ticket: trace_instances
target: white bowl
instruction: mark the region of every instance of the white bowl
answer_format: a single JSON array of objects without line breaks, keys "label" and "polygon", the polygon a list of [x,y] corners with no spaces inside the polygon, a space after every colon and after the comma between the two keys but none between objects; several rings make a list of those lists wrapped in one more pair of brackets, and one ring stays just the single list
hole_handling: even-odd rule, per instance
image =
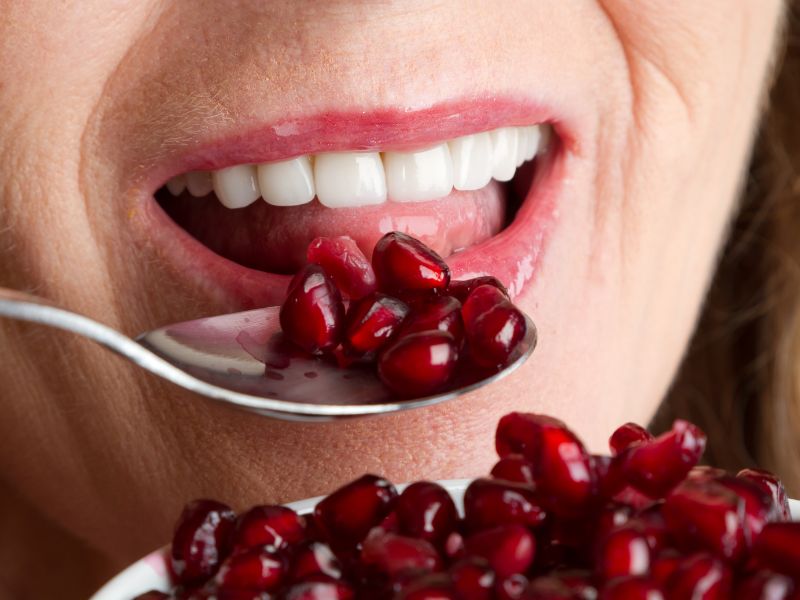
[{"label": "white bowl", "polygon": [[[121,572],[100,589],[90,600],[131,600],[138,595],[151,590],[169,591],[171,586],[168,577],[166,564],[168,547],[164,547],[151,553],[133,564]],[[459,511],[463,509],[463,494],[472,479],[458,479],[438,481],[451,494]],[[308,514],[324,496],[317,497],[286,504],[300,514]],[[800,520],[800,500],[789,500],[793,520]],[[402,491],[408,484],[397,485],[398,491]]]}]

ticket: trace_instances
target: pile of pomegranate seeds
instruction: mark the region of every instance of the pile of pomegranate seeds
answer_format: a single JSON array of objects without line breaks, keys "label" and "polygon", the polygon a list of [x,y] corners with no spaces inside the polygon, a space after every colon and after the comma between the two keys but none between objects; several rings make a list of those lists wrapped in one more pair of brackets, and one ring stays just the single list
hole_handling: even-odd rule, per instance
[{"label": "pile of pomegranate seeds", "polygon": [[151,591],[138,599],[213,600],[634,600],[797,599],[800,595],[800,522],[791,522],[786,494],[781,482],[769,472],[747,469],[734,476],[717,469],[696,466],[704,450],[706,436],[694,425],[678,419],[671,430],[655,438],[633,423],[621,426],[610,439],[611,456],[592,455],[561,421],[544,415],[513,413],[500,419],[495,442],[500,459],[488,477],[473,480],[464,494],[464,513],[460,515],[446,489],[427,480],[413,483],[400,493],[384,478],[367,474],[337,490],[320,502],[312,514],[302,516],[283,506],[257,506],[237,517],[227,505],[204,499],[187,505],[177,525],[168,561],[176,589],[169,595]]},{"label": "pile of pomegranate seeds", "polygon": [[442,258],[419,241],[399,232],[392,232],[380,239],[374,249],[371,264],[351,238],[316,238],[307,250],[308,263],[292,280],[280,312],[280,321],[284,336],[307,353],[337,358],[339,365],[376,364],[379,378],[398,397],[420,397],[443,391],[454,384],[458,371],[487,375],[505,367],[526,334],[526,318],[511,302],[503,285],[494,277],[486,276],[464,281],[451,281],[449,268]]}]

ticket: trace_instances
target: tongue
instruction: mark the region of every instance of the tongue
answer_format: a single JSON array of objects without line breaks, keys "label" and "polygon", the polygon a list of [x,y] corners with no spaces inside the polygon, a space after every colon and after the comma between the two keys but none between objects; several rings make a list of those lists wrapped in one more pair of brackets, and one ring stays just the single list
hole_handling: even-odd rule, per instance
[{"label": "tongue", "polygon": [[245,266],[274,273],[293,273],[304,264],[307,245],[316,237],[349,235],[368,254],[381,236],[390,231],[401,231],[419,239],[445,257],[461,249],[471,246],[495,235],[502,229],[506,214],[505,188],[493,182],[480,190],[468,192],[455,191],[445,198],[422,203],[402,203],[388,202],[381,205],[352,208],[327,208],[317,202],[295,207],[275,207],[259,200],[245,209],[231,210],[223,207],[213,195],[205,198],[194,198],[185,193],[179,197],[159,196],[159,202],[172,219],[202,243],[218,254]]}]

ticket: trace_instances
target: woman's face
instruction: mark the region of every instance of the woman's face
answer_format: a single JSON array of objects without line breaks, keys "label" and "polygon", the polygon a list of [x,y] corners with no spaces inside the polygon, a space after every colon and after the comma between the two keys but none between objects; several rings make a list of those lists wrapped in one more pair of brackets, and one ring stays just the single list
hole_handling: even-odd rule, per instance
[{"label": "woman's face", "polygon": [[[397,481],[477,475],[492,463],[494,423],[509,410],[544,412],[563,418],[599,452],[616,423],[648,420],[668,387],[687,343],[735,202],[751,141],[781,11],[780,0],[632,2],[626,0],[412,1],[181,2],[116,0],[58,4],[43,0],[0,0],[0,285],[37,293],[130,334],[174,322],[279,302],[286,280],[262,271],[291,271],[309,236],[349,234],[366,244],[388,229],[404,229],[427,240],[444,253],[467,247],[449,259],[457,278],[489,271],[505,278],[521,307],[537,322],[541,341],[532,359],[512,377],[449,404],[383,418],[315,425],[279,422],[215,405],[158,380],[84,340],[36,327],[2,321],[0,477],[30,505],[120,562],[164,543],[180,504],[195,496],[215,496],[238,507],[316,495],[368,470]],[[498,185],[425,203],[335,208],[270,208],[260,200],[247,209],[224,209],[215,198],[153,196],[170,177],[189,171],[279,160],[328,150],[412,150],[484,130],[549,122],[555,131],[530,186],[521,169],[514,184],[526,197],[511,226],[499,231],[512,196]],[[356,198],[352,182],[326,182]]]}]

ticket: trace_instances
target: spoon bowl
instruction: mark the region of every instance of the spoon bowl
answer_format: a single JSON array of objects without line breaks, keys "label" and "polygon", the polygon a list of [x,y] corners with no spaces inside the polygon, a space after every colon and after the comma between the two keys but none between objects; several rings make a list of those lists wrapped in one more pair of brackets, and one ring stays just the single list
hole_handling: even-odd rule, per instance
[{"label": "spoon bowl", "polygon": [[141,367],[179,386],[211,399],[227,403],[262,415],[288,420],[324,420],[384,414],[428,406],[456,398],[508,375],[525,362],[536,346],[537,335],[534,323],[526,316],[526,335],[505,367],[496,371],[463,370],[457,373],[453,389],[421,398],[397,399],[382,385],[373,368],[355,366],[343,369],[330,359],[309,356],[294,350],[282,337],[278,316],[279,306],[182,322],[146,332],[133,339],[101,323],[62,308],[42,298],[22,292],[0,288],[0,316],[37,323],[72,332],[92,340],[112,350]]}]

